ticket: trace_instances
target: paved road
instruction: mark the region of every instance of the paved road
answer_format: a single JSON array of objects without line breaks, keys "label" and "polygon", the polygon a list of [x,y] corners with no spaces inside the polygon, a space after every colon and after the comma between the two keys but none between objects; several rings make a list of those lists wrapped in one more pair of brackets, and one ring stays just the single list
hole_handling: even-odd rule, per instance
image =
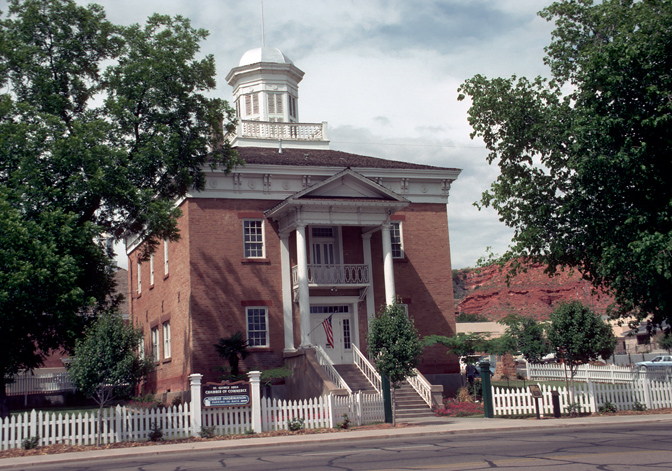
[{"label": "paved road", "polygon": [[298,470],[325,471],[348,470],[359,471],[428,470],[535,469],[554,471],[599,469],[606,471],[672,469],[672,431],[668,423],[621,425],[617,427],[588,425],[556,429],[507,431],[461,435],[445,435],[379,439],[371,438],[361,442],[342,441],[206,451],[163,453],[133,457],[14,468],[32,471],[60,470],[87,471],[174,471],[197,470],[293,471]]}]

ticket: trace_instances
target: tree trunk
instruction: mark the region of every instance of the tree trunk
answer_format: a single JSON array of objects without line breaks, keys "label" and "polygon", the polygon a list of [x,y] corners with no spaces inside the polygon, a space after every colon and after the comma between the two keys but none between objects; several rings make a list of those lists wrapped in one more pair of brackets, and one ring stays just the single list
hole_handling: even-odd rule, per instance
[{"label": "tree trunk", "polygon": [[3,419],[9,416],[10,411],[8,403],[8,398],[6,392],[6,383],[4,379],[0,379],[0,419]]}]

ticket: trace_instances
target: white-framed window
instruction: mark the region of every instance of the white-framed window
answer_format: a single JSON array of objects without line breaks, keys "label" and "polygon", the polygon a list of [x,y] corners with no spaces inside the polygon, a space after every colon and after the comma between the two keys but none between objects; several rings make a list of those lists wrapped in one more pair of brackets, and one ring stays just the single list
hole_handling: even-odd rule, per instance
[{"label": "white-framed window", "polygon": [[402,225],[400,221],[392,221],[390,230],[391,240],[392,254],[393,258],[404,258],[403,242],[402,231]]},{"label": "white-framed window", "polygon": [[263,220],[259,219],[245,219],[243,222],[244,248],[244,258],[265,258],[264,229]]},{"label": "white-framed window", "polygon": [[157,326],[152,328],[150,333],[151,339],[151,354],[155,361],[159,359],[159,327]]},{"label": "white-framed window", "polygon": [[141,269],[141,264],[139,261],[136,265],[137,271],[137,292],[139,295],[142,291]]},{"label": "white-framed window", "polygon": [[264,306],[256,306],[252,307],[246,307],[247,331],[247,339],[249,347],[265,347],[269,346],[268,337],[268,308]]},{"label": "white-framed window", "polygon": [[169,273],[169,261],[168,244],[168,240],[164,240],[164,275],[168,275]]},{"label": "white-framed window", "polygon": [[168,321],[162,324],[163,346],[163,358],[171,358],[171,333],[170,322]]},{"label": "white-framed window", "polygon": [[289,112],[289,116],[292,118],[296,119],[298,117],[297,114],[296,99],[293,95],[288,95]]},{"label": "white-framed window", "polygon": [[154,254],[151,254],[150,257],[150,287],[154,285]]}]

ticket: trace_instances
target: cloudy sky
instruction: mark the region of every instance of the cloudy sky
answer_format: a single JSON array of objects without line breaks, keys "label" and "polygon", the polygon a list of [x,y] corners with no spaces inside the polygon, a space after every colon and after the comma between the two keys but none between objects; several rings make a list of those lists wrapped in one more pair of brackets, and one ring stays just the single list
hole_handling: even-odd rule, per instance
[{"label": "cloudy sky", "polygon": [[[299,90],[300,117],[303,122],[329,122],[332,149],[385,158],[462,169],[462,173],[452,187],[448,205],[453,268],[471,267],[490,245],[495,253],[504,253],[512,232],[502,224],[494,211],[479,211],[471,205],[497,176],[497,170],[487,165],[485,148],[479,140],[471,140],[467,116],[468,103],[456,101],[457,88],[466,79],[478,73],[491,77],[517,75],[549,75],[543,63],[543,47],[549,43],[552,26],[535,14],[551,0],[264,0],[265,44],[282,50],[305,74]],[[262,46],[260,0],[98,0],[112,22],[122,24],[141,23],[154,12],[189,17],[195,27],[208,29],[210,36],[202,45],[202,53],[215,55],[218,71],[217,95],[230,100],[231,90],[224,79],[246,50]],[[5,1],[0,0],[0,9],[5,10]],[[90,1],[76,0],[83,5]]]}]

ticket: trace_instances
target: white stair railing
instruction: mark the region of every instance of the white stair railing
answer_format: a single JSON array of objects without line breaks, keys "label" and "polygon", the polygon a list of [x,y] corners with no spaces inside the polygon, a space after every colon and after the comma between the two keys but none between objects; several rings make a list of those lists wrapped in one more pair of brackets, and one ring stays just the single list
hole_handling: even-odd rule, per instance
[{"label": "white stair railing", "polygon": [[406,377],[407,381],[422,398],[428,405],[429,407],[433,406],[432,390],[432,386],[426,378],[421,374],[419,370],[415,369],[415,376]]},{"label": "white stair railing", "polygon": [[352,394],[352,390],[350,388],[337,371],[334,366],[332,361],[320,345],[316,345],[314,346],[316,353],[316,358],[318,362],[325,370],[332,381],[338,388],[347,390],[348,394]]},{"label": "white stair railing", "polygon": [[361,352],[356,345],[352,344],[353,354],[353,359],[355,364],[366,377],[369,381],[374,387],[379,394],[382,390],[382,382],[380,374],[376,370],[366,357]]}]

